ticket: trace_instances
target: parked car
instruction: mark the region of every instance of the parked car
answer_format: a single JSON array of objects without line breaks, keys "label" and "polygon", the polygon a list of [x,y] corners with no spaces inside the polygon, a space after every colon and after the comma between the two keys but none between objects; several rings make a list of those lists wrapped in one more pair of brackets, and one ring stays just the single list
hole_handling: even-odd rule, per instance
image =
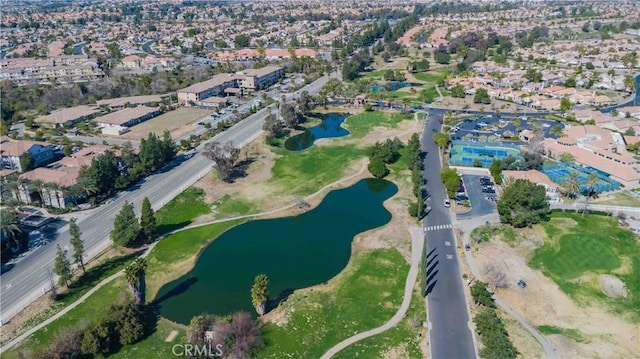
[{"label": "parked car", "polygon": [[525,288],[527,285],[525,281],[521,279],[520,279],[517,284],[520,288]]},{"label": "parked car", "polygon": [[445,199],[444,202],[444,207],[449,208],[450,206],[450,201],[449,199]]}]

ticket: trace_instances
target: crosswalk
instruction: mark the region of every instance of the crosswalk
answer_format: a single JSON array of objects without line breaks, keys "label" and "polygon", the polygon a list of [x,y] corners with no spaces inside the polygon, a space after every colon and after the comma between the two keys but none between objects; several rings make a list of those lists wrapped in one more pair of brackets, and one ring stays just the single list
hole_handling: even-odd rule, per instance
[{"label": "crosswalk", "polygon": [[452,225],[451,224],[448,224],[444,225],[434,225],[426,227],[425,228],[426,231],[431,231],[448,229],[452,229]]}]

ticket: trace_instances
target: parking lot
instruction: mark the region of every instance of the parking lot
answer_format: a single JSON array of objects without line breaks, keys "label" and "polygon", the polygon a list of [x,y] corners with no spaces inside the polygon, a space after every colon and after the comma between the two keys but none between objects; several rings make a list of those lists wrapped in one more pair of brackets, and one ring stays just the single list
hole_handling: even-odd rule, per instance
[{"label": "parking lot", "polygon": [[[466,219],[483,216],[492,213],[496,211],[496,202],[497,196],[491,180],[486,176],[474,174],[465,174],[463,169],[461,172],[465,191],[464,195],[468,197],[471,205],[471,210],[465,213],[457,214],[457,219]],[[480,179],[485,177],[484,184]]]},{"label": "parking lot", "polygon": [[493,116],[491,117],[481,117],[469,118],[464,120],[455,126],[452,130],[451,140],[458,140],[477,141],[481,137],[497,136],[506,138],[516,136],[524,129],[532,130],[534,122],[540,124],[545,137],[552,138],[557,138],[551,129],[555,126],[564,126],[562,122],[553,120],[537,119],[523,117],[519,118],[509,118]]}]

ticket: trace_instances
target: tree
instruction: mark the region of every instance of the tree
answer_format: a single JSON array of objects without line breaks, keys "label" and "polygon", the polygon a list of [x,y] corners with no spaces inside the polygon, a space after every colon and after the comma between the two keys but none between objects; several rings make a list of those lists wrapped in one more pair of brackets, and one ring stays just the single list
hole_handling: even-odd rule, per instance
[{"label": "tree", "polygon": [[125,279],[132,293],[134,301],[137,305],[145,305],[146,283],[145,274],[147,263],[144,258],[137,258],[130,264],[125,268],[124,273]]},{"label": "tree", "polygon": [[268,132],[272,135],[277,137],[282,135],[284,130],[283,127],[282,122],[277,119],[273,114],[268,114],[264,121],[263,128],[263,130]]},{"label": "tree", "polygon": [[560,102],[560,110],[563,111],[569,111],[572,107],[571,101],[567,98],[562,98]]},{"label": "tree", "polygon": [[582,213],[583,217],[588,207],[589,200],[598,198],[598,188],[599,176],[595,173],[590,173],[588,178],[585,182],[582,192],[585,197],[585,205]]},{"label": "tree", "polygon": [[567,197],[572,198],[576,197],[580,190],[580,185],[579,181],[578,172],[570,171],[565,181],[561,185],[562,189]]},{"label": "tree", "polygon": [[84,244],[81,238],[81,233],[78,226],[76,222],[76,218],[71,218],[69,224],[70,242],[74,250],[72,257],[74,262],[81,267],[83,272],[86,272],[84,263],[83,259],[84,251]]},{"label": "tree", "polygon": [[370,161],[368,167],[369,172],[375,177],[378,178],[383,178],[387,176],[390,172],[382,158],[379,156],[374,156],[370,158]]},{"label": "tree", "polygon": [[228,182],[232,180],[234,168],[239,157],[240,151],[237,147],[236,149],[230,141],[223,144],[218,142],[213,142],[211,143],[206,143],[203,154],[215,163],[213,166],[218,175],[223,181]]},{"label": "tree", "polygon": [[70,263],[66,255],[67,254],[66,250],[63,250],[59,244],[56,245],[57,252],[54,265],[54,271],[59,277],[58,285],[62,285],[63,284],[68,287],[69,281],[72,275]]},{"label": "tree", "polygon": [[0,208],[0,223],[1,233],[3,238],[11,238],[21,232],[20,226],[20,222],[16,213],[16,212],[5,207]]},{"label": "tree", "polygon": [[625,75],[623,79],[623,83],[625,88],[627,91],[631,92],[634,88],[635,81],[633,77],[628,75]]},{"label": "tree", "polygon": [[242,33],[242,34],[237,35],[234,40],[235,47],[236,49],[245,48],[249,46],[250,42],[250,37],[246,34]]},{"label": "tree", "polygon": [[491,292],[489,292],[487,288],[487,284],[481,281],[476,280],[471,287],[470,290],[471,295],[475,303],[482,305],[488,308],[496,308]]},{"label": "tree", "polygon": [[311,111],[313,107],[313,102],[310,96],[309,95],[308,91],[303,91],[300,95],[300,97],[296,100],[298,111],[304,115],[308,115]]},{"label": "tree", "polygon": [[562,162],[571,162],[575,161],[575,156],[570,153],[563,153],[559,156],[559,160]]},{"label": "tree", "polygon": [[251,291],[252,303],[255,308],[257,313],[261,315],[265,314],[266,310],[266,305],[268,298],[268,287],[269,281],[267,275],[263,274],[255,276],[253,287],[252,285]]},{"label": "tree", "polygon": [[432,135],[433,139],[440,149],[442,149],[446,148],[450,140],[450,134],[442,132],[437,132]]},{"label": "tree", "polygon": [[135,242],[140,233],[140,226],[134,210],[134,205],[125,200],[125,203],[120,211],[114,219],[114,227],[110,234],[111,239],[116,246],[128,246]]},{"label": "tree", "polygon": [[28,152],[23,154],[19,157],[21,172],[25,172],[30,170],[32,169],[34,164],[34,159]]},{"label": "tree", "polygon": [[144,236],[147,242],[152,242],[156,237],[156,229],[157,231],[155,214],[147,197],[144,197],[141,210],[140,227],[141,232]]},{"label": "tree", "polygon": [[487,90],[483,88],[478,88],[475,93],[473,99],[474,103],[479,103],[488,104],[492,101],[489,95]]},{"label": "tree", "polygon": [[457,192],[460,187],[460,178],[458,174],[456,169],[452,168],[446,168],[441,171],[440,177],[443,182],[449,198],[453,198]]},{"label": "tree", "polygon": [[498,212],[502,223],[507,223],[517,228],[526,227],[548,219],[549,211],[549,203],[546,198],[546,190],[544,186],[536,184],[524,179],[518,179],[512,184],[505,187],[497,205]]},{"label": "tree", "polygon": [[407,151],[407,164],[408,168],[412,170],[416,168],[420,169],[422,161],[422,152],[419,135],[415,132],[410,138],[406,145]]},{"label": "tree", "polygon": [[292,104],[285,103],[281,105],[280,112],[283,121],[285,125],[290,128],[294,128],[299,124],[299,119],[294,107]]},{"label": "tree", "polygon": [[455,98],[463,98],[465,97],[465,93],[464,88],[461,84],[455,84],[450,90],[451,96]]},{"label": "tree", "polygon": [[496,159],[494,159],[489,169],[490,172],[494,180],[494,181],[497,185],[501,185],[502,183],[502,170],[501,161]]}]

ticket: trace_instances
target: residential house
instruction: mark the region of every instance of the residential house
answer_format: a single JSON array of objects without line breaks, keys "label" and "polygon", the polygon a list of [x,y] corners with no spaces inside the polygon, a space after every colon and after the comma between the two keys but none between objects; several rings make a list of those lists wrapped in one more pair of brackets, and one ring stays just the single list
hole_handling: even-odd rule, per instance
[{"label": "residential house", "polygon": [[2,168],[23,172],[28,169],[22,167],[21,157],[28,155],[31,159],[32,162],[30,166],[32,168],[36,168],[47,164],[55,159],[54,152],[54,145],[44,142],[17,140],[12,139],[6,136],[2,136],[0,139],[0,151],[2,164]]}]

